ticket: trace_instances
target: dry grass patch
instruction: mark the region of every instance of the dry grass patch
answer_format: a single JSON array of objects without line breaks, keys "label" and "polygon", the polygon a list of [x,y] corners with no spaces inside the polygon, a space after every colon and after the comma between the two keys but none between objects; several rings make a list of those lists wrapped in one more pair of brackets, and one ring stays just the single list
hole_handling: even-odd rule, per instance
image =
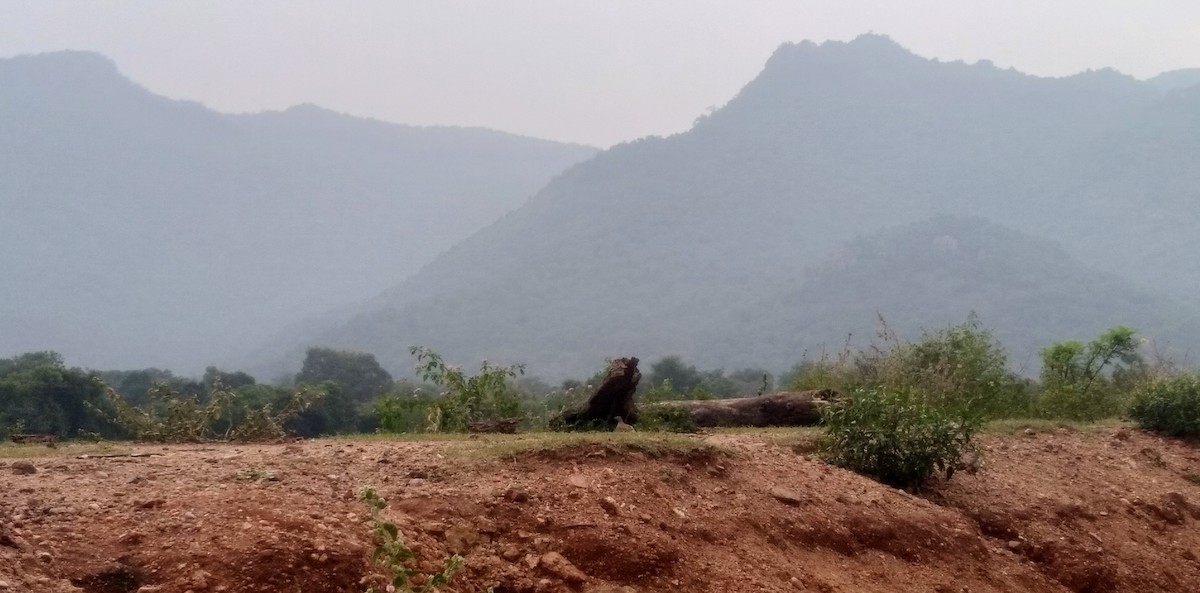
[{"label": "dry grass patch", "polygon": [[462,442],[450,452],[465,459],[478,461],[497,460],[513,460],[532,457],[546,459],[570,459],[613,455],[620,456],[639,454],[652,458],[668,458],[686,460],[707,460],[731,455],[727,449],[705,441],[702,437],[670,433],[626,433],[592,432],[577,433],[544,432],[513,435],[492,435],[472,441]]},{"label": "dry grass patch", "polygon": [[67,457],[83,455],[96,455],[128,453],[130,449],[127,443],[102,442],[94,443],[60,442],[51,447],[44,444],[24,444],[0,443],[0,458],[9,459],[22,459],[52,457]]}]

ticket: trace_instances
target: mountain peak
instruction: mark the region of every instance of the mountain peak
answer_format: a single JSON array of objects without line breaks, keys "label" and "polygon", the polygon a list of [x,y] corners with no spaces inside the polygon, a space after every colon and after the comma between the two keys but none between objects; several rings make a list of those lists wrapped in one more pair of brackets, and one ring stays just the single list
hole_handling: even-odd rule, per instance
[{"label": "mountain peak", "polygon": [[818,44],[811,41],[804,41],[797,43],[785,43],[778,48],[767,62],[763,72],[769,72],[774,69],[788,69],[816,64],[827,64],[840,66],[861,65],[894,64],[907,61],[927,61],[917,56],[886,35],[867,33],[846,42],[831,40]]},{"label": "mountain peak", "polygon": [[94,79],[101,78],[124,77],[119,73],[116,63],[109,58],[96,52],[80,50],[63,50],[36,54],[26,54],[0,59],[0,72],[19,72],[23,74],[41,77]]}]

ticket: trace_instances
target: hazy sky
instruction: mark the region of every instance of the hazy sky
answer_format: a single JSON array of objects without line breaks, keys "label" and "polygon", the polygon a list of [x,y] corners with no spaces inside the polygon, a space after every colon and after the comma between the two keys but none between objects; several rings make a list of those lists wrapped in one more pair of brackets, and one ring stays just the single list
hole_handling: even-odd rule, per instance
[{"label": "hazy sky", "polygon": [[605,146],[647,135],[680,132],[709,107],[722,105],[756,74],[772,51],[784,41],[849,39],[868,31],[886,34],[922,56],[971,62],[984,58],[1034,74],[1056,76],[1110,66],[1143,79],[1171,69],[1200,66],[1200,2],[1177,0],[902,0],[753,1],[656,0],[330,1],[112,1],[0,0],[0,57],[63,49],[92,49],[113,58],[126,75],[161,95],[198,101],[224,112],[260,111],[309,102],[344,112],[409,124],[478,125],[540,137]]}]

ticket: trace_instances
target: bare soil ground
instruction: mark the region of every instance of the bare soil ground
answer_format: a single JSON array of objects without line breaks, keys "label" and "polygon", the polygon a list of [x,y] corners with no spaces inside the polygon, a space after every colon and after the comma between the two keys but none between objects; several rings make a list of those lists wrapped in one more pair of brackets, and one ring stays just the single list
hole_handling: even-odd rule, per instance
[{"label": "bare soil ground", "polygon": [[726,432],[670,439],[641,433],[572,437],[533,435],[440,441],[318,440],[272,445],[117,446],[107,452],[153,455],[79,458],[84,448],[31,446],[0,448],[0,592],[288,592],[321,593],[360,592],[383,577],[368,561],[372,546],[368,508],[354,496],[362,485],[373,485],[390,503],[387,511],[426,570],[435,570],[452,551],[462,553],[467,564],[444,591],[475,593],[493,587],[495,592],[800,591],[1025,592],[1200,591],[1200,447],[1120,427],[1083,432],[1060,430],[985,437],[984,467],[974,475],[962,472],[916,496],[827,465],[805,451],[806,431]]}]

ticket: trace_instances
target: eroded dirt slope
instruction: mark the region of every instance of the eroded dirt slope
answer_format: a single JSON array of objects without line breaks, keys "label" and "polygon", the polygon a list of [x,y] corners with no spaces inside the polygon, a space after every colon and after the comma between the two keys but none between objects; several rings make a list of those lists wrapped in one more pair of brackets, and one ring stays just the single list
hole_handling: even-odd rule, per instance
[{"label": "eroded dirt slope", "polygon": [[638,449],[648,435],[621,435],[556,450],[495,456],[494,446],[513,447],[512,439],[446,442],[310,441],[282,445],[136,446],[127,451],[152,456],[88,458],[65,454],[28,460],[37,470],[29,475],[17,459],[0,459],[0,592],[286,592],[327,593],[361,591],[381,577],[368,563],[371,545],[368,509],[353,496],[360,486],[373,484],[391,504],[385,514],[397,523],[425,569],[434,570],[450,552],[462,552],[467,562],[446,592],[660,591],[983,592],[1200,591],[1200,486],[1186,477],[1200,474],[1200,447],[1117,427],[1094,434],[1059,432],[986,438],[984,467],[975,476],[963,473],[914,497],[792,451],[785,433],[723,434],[695,437],[716,446],[658,456]]}]

